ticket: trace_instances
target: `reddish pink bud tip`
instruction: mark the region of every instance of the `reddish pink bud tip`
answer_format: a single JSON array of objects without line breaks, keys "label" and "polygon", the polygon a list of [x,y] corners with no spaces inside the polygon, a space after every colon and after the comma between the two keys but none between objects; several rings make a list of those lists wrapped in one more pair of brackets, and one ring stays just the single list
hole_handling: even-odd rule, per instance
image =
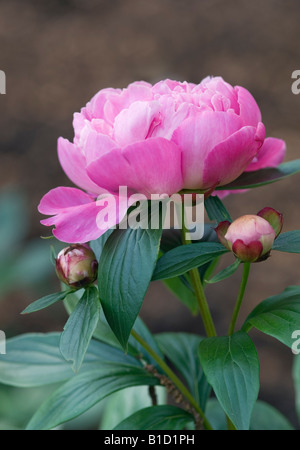
[{"label": "reddish pink bud tip", "polygon": [[254,262],[258,260],[262,255],[263,250],[263,246],[260,241],[255,241],[251,242],[247,245],[241,240],[239,239],[234,242],[232,249],[234,253],[241,261],[246,262]]}]

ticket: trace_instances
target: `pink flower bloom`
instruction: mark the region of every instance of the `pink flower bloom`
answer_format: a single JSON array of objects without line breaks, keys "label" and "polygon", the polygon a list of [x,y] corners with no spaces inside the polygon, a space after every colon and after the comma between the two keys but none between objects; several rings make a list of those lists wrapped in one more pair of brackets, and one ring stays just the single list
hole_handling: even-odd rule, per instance
[{"label": "pink flower bloom", "polygon": [[[261,113],[251,94],[243,87],[233,87],[219,77],[205,79],[198,85],[165,80],[153,85],[143,82],[136,82],[123,89],[104,89],[97,93],[80,113],[75,113],[73,122],[75,135],[72,143],[60,137],[58,141],[58,154],[61,165],[70,180],[88,193],[76,189],[60,187],[50,191],[42,200],[38,210],[42,213],[55,216],[42,222],[46,225],[55,225],[54,235],[65,242],[86,242],[100,236],[105,230],[118,223],[125,216],[128,207],[126,199],[118,196],[119,186],[127,186],[128,194],[139,193],[148,197],[152,194],[172,194],[184,189],[210,190],[217,186],[224,186],[238,177],[243,171],[276,165],[283,160],[284,142],[273,138],[265,139],[265,128],[261,121]],[[118,206],[118,212],[112,223],[103,224],[100,229],[96,219],[102,207],[95,200],[97,196],[106,192],[113,193]]]}]

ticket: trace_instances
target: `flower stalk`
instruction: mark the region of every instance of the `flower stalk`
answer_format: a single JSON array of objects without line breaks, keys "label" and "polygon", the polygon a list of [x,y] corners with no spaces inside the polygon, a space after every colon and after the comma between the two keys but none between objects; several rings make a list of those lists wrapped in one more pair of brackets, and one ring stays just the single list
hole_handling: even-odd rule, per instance
[{"label": "flower stalk", "polygon": [[228,335],[230,336],[234,333],[235,327],[239,312],[241,307],[245,292],[249,276],[250,271],[251,263],[247,262],[249,263],[244,263],[243,272],[240,288],[236,302],[233,313],[232,317],[228,331]]},{"label": "flower stalk", "polygon": [[[216,330],[213,321],[207,301],[206,297],[198,269],[194,268],[189,271],[190,278],[192,283],[197,301],[204,326],[207,337],[213,337],[217,336]],[[191,240],[187,237],[188,231],[185,225],[184,205],[183,204],[182,223],[182,240],[184,245],[191,244]]]},{"label": "flower stalk", "polygon": [[203,421],[203,425],[206,430],[213,430],[212,426],[207,419],[202,409],[195,400],[191,394],[186,387],[177,376],[165,362],[153,349],[134,329],[131,332],[131,334],[135,339],[147,352],[157,363],[174,384],[195,410],[199,415]]}]

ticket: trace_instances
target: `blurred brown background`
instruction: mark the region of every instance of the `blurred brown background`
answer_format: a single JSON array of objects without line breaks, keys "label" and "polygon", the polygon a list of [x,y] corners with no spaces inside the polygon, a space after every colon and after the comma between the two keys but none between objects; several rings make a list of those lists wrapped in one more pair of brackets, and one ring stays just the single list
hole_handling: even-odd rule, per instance
[{"label": "blurred brown background", "polygon": [[[300,157],[300,132],[299,127],[300,97],[291,93],[291,73],[300,67],[299,41],[300,0],[150,0],[11,0],[0,2],[0,69],[5,71],[7,79],[7,94],[0,96],[1,119],[0,148],[1,155],[0,174],[0,187],[18,186],[27,197],[30,218],[30,228],[27,240],[49,232],[39,224],[40,216],[35,209],[42,195],[52,188],[61,185],[71,185],[59,165],[56,154],[56,141],[59,136],[73,138],[72,116],[99,90],[105,87],[124,87],[135,79],[155,82],[166,77],[198,83],[207,75],[220,75],[233,85],[242,85],[250,90],[261,108],[268,135],[286,139],[288,149],[286,161]],[[295,423],[295,416],[291,373],[292,355],[289,349],[262,334],[252,332],[261,359],[261,399],[269,401]],[[285,231],[300,228],[299,206],[300,174],[290,179],[242,195],[233,195],[224,200],[233,218],[246,213],[255,213],[268,204],[284,213]],[[16,285],[14,291],[5,294],[0,305],[0,328],[13,335],[23,332],[61,330],[66,318],[63,307],[58,306],[29,317],[22,317],[18,314],[37,294],[37,289],[21,289]],[[267,262],[253,267],[242,318],[260,301],[268,296],[281,292],[287,285],[300,284],[300,256],[275,253]],[[181,330],[201,333],[203,329],[198,318],[192,318],[189,313],[159,282],[150,286],[142,312],[143,317],[152,331]],[[209,289],[208,296],[219,333],[226,333],[230,313],[237,291],[238,273],[231,279]],[[39,287],[38,291],[42,296],[60,287],[52,275],[50,285]]]}]

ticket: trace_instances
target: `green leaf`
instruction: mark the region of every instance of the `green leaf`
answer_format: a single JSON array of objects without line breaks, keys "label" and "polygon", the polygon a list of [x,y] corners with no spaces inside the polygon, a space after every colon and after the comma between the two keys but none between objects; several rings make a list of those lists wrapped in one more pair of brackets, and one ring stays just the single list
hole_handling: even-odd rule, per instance
[{"label": "green leaf", "polygon": [[290,423],[280,412],[270,405],[262,401],[257,401],[254,408],[251,420],[250,430],[259,431],[281,431],[294,430],[293,426]]},{"label": "green leaf", "polygon": [[[121,349],[123,348],[108,324],[101,307],[99,321],[93,335],[97,339],[111,346]],[[141,337],[163,358],[161,353],[153,336],[140,317],[138,317],[133,327]],[[142,355],[143,359],[149,363],[157,367],[157,364],[151,357],[132,336],[130,336],[128,346],[128,353],[135,356]],[[65,305],[68,313],[71,314],[74,310],[82,294],[83,290],[73,292],[65,299]]]},{"label": "green leaf", "polygon": [[73,291],[71,290],[67,290],[48,295],[30,304],[22,313],[23,314],[27,314],[35,312],[41,310],[50,306],[59,301],[61,301],[65,299],[67,295],[71,293]]},{"label": "green leaf", "polygon": [[[30,333],[6,340],[6,355],[0,355],[0,382],[7,385],[22,387],[29,387],[42,386],[67,380],[75,375],[71,367],[63,358],[59,350],[60,333],[56,333],[42,334],[38,333],[32,334]],[[103,346],[99,349],[99,345],[95,347],[95,342],[89,349],[82,370],[89,368],[103,356]],[[113,352],[109,355],[113,358]]]},{"label": "green leaf", "polygon": [[205,414],[211,425],[213,429],[217,431],[221,431],[228,430],[228,427],[225,413],[220,404],[216,398],[210,398],[207,403]]},{"label": "green leaf", "polygon": [[67,321],[61,336],[60,345],[60,350],[65,360],[73,362],[73,369],[76,373],[80,369],[90,342],[98,322],[100,311],[100,302],[97,288],[92,286],[86,289],[81,299]]},{"label": "green leaf", "polygon": [[131,330],[139,313],[141,307],[153,273],[157,258],[162,230],[132,229],[128,228],[127,230],[117,230],[110,236],[105,245],[99,262],[98,283],[101,301],[106,318],[110,326],[124,349],[126,349]]},{"label": "green leaf", "polygon": [[218,223],[223,221],[227,221],[232,222],[232,219],[229,213],[222,202],[219,197],[215,196],[211,196],[205,200],[205,208],[208,216],[210,220],[215,221]]},{"label": "green leaf", "polygon": [[177,407],[169,405],[161,405],[159,406],[154,406],[143,409],[135,413],[120,423],[114,430],[182,430],[193,421],[192,415]]},{"label": "green leaf", "polygon": [[300,159],[299,159],[283,163],[276,168],[267,168],[256,171],[250,172],[245,172],[239,177],[235,180],[229,184],[225,186],[217,187],[216,190],[232,190],[249,189],[266,185],[279,181],[292,175],[296,174],[300,172]]},{"label": "green leaf", "polygon": [[292,335],[294,331],[300,328],[300,286],[294,286],[284,290],[281,294],[268,298],[259,304],[250,314],[247,318],[242,328],[242,329],[246,331],[253,327],[277,339],[289,347],[291,347],[293,343]]},{"label": "green leaf", "polygon": [[182,245],[182,243],[181,230],[173,229],[169,229],[171,230],[163,230],[161,240],[160,246],[160,250],[164,253],[173,249],[181,245]]},{"label": "green leaf", "polygon": [[280,234],[276,239],[273,245],[273,250],[282,251],[280,252],[296,253],[300,253],[300,230],[294,230],[296,231],[291,231]]},{"label": "green leaf", "polygon": [[[163,355],[154,337],[140,317],[138,317],[134,325],[134,329],[150,346],[162,359],[164,359]],[[128,342],[128,352],[139,359],[142,355],[142,359],[146,361],[150,364],[156,367],[158,371],[161,371],[160,367],[159,367],[154,359],[150,356],[136,339],[131,335]]]},{"label": "green leaf", "polygon": [[65,422],[74,419],[111,394],[127,387],[145,385],[157,385],[159,382],[155,377],[149,374],[141,367],[137,367],[120,363],[116,364],[104,364],[100,362],[92,370],[78,374],[62,386],[47,399],[37,411],[30,421],[27,427],[28,430],[50,430]]},{"label": "green leaf", "polygon": [[210,387],[207,382],[200,364],[198,354],[199,345],[203,338],[199,336],[187,333],[162,333],[155,336],[158,344],[166,356],[183,376],[193,396],[204,411],[210,391]]},{"label": "green leaf", "polygon": [[300,421],[300,356],[298,355],[299,356],[295,356],[293,364],[293,377],[295,393],[295,404],[299,423]]},{"label": "green leaf", "polygon": [[[250,430],[259,431],[293,430],[292,426],[284,416],[272,406],[259,400],[255,404],[253,411],[250,424]],[[216,399],[209,399],[206,410],[206,416],[214,429],[215,430],[227,430],[227,425],[225,413]]]},{"label": "green leaf", "polygon": [[172,278],[183,274],[196,267],[199,267],[215,259],[215,258],[228,252],[228,251],[222,244],[203,242],[199,243],[186,245],[182,245],[164,254],[158,261],[153,275],[152,280],[156,280]]},{"label": "green leaf", "polygon": [[248,430],[250,426],[250,419],[259,391],[259,365],[257,353],[254,344],[248,335],[241,331],[230,336],[207,338],[200,343],[199,351],[200,361],[204,372],[208,381],[211,385],[219,402],[226,413],[238,430]]},{"label": "green leaf", "polygon": [[[137,386],[125,389],[124,389],[113,394],[106,400],[102,416],[100,430],[112,430],[122,421],[136,412],[144,408],[152,406],[152,400],[149,394],[149,386]],[[167,402],[167,393],[165,388],[161,386],[156,386],[155,391],[159,405]]]},{"label": "green leaf", "polygon": [[237,259],[236,259],[234,263],[227,267],[223,270],[221,271],[213,277],[207,280],[204,281],[209,284],[213,284],[224,280],[228,278],[236,272],[239,267],[241,263],[241,261]]}]

